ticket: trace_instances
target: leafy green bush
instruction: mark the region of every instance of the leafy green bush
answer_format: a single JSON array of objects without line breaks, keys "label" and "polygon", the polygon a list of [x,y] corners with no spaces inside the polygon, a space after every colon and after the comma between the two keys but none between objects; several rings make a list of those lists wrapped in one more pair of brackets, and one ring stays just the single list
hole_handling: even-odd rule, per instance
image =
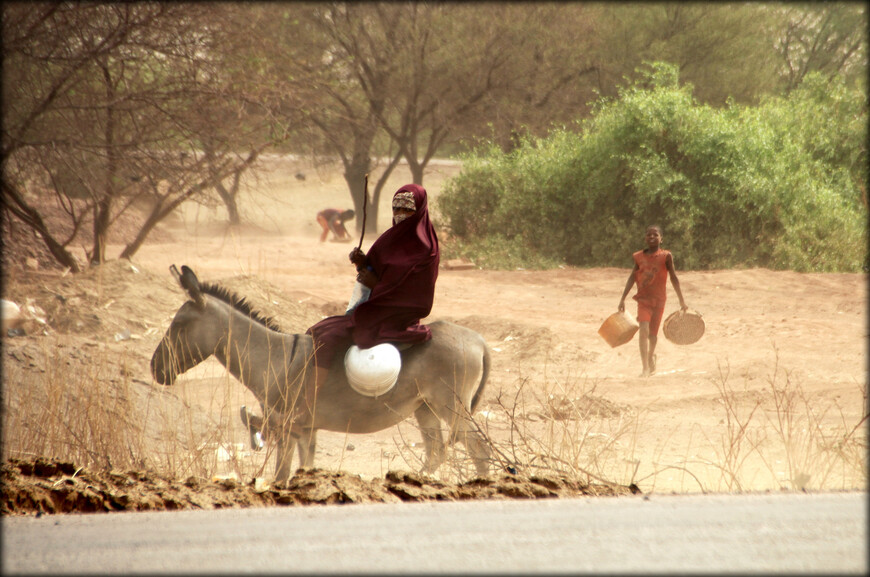
[{"label": "leafy green bush", "polygon": [[[666,246],[674,250],[680,268],[699,269],[754,266],[805,271],[858,271],[864,265],[867,230],[866,94],[812,75],[788,97],[769,99],[757,107],[716,109],[696,103],[690,86],[678,85],[675,67],[655,63],[641,82],[623,89],[616,100],[598,102],[591,117],[571,128],[556,129],[545,139],[525,139],[509,154],[490,144],[465,156],[461,174],[447,182],[436,205],[456,241],[451,245],[476,261],[485,262],[489,250],[499,252],[488,261],[535,268],[549,261],[581,266],[629,266],[631,252],[643,247],[643,234],[648,223],[663,225]],[[505,245],[512,246],[510,259],[501,252]]]}]

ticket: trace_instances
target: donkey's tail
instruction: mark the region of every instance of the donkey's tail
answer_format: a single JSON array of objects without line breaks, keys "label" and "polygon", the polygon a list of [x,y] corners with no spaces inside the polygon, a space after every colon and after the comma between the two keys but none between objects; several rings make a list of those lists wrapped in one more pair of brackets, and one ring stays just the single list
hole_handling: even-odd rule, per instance
[{"label": "donkey's tail", "polygon": [[476,391],[472,398],[470,409],[471,413],[473,415],[482,397],[489,376],[491,361],[491,354],[488,346],[484,341],[483,346],[483,352],[482,363],[483,369],[481,379]]}]

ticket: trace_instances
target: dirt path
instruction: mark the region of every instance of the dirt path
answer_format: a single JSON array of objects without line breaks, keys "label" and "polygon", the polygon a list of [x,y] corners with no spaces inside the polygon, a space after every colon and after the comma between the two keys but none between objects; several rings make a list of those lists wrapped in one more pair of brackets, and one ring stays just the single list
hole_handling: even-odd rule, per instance
[{"label": "dirt path", "polygon": [[[481,332],[493,348],[496,362],[490,391],[512,391],[523,381],[537,400],[550,396],[575,398],[591,392],[639,418],[635,432],[624,432],[618,443],[630,449],[624,473],[637,461],[647,470],[655,463],[670,465],[723,460],[730,440],[722,391],[732,389],[744,415],[752,402],[768,398],[772,385],[798,387],[820,412],[827,412],[824,426],[835,427],[842,414],[848,422],[857,422],[863,410],[866,361],[866,280],[863,275],[819,275],[761,270],[680,272],[681,284],[689,306],[703,312],[708,329],[701,342],[691,346],[677,346],[660,337],[658,349],[658,375],[641,379],[637,340],[612,350],[597,333],[598,326],[615,308],[629,269],[554,270],[550,271],[442,271],[438,281],[436,303],[430,318],[459,321]],[[319,244],[310,236],[246,237],[228,239],[198,238],[184,246],[149,246],[138,257],[154,271],[165,270],[172,262],[191,264],[203,278],[218,278],[245,273],[264,278],[304,302],[320,304],[325,312],[337,313],[349,296],[353,276],[346,263],[347,245]],[[395,431],[388,431],[357,442],[354,455],[341,451],[342,438],[322,441],[326,457],[343,458],[345,469],[378,476],[394,451]],[[697,482],[681,471],[654,478],[658,490],[698,490]],[[775,476],[787,486],[787,470],[782,462],[774,472],[764,463],[753,464],[760,468],[757,488],[771,488]],[[704,477],[696,471],[705,487],[723,491],[720,470],[713,465]],[[493,409],[491,396],[483,409]]]},{"label": "dirt path", "polygon": [[[518,441],[547,444],[550,459],[582,464],[584,469],[623,484],[637,483],[643,491],[675,492],[787,489],[856,489],[866,485],[866,429],[848,434],[866,412],[867,326],[867,278],[861,274],[803,274],[763,270],[681,271],[678,250],[675,261],[688,305],[704,314],[708,331],[696,345],[678,346],[659,338],[657,375],[641,379],[637,340],[612,350],[596,332],[601,323],[615,308],[630,269],[565,269],[546,271],[441,270],[431,319],[451,319],[481,332],[494,350],[494,371],[478,417],[504,448]],[[343,311],[354,279],[347,257],[351,244],[317,242],[319,231],[313,216],[320,208],[347,206],[345,187],[335,171],[276,160],[274,171],[257,182],[253,200],[246,203],[248,225],[232,231],[220,224],[222,214],[193,209],[163,229],[164,241],[147,244],[135,257],[134,265],[171,289],[168,265],[189,264],[202,280],[214,281],[247,275],[239,288],[279,312],[288,298],[309,312],[292,317],[285,331],[302,332],[319,317]],[[395,468],[413,469],[419,434],[410,423],[365,437],[321,432],[316,466],[376,478]],[[178,387],[206,412],[235,415],[240,404],[256,404],[244,389],[227,378],[221,366],[209,361],[183,377]],[[149,303],[153,285],[126,287],[128,314],[150,314],[160,326],[132,344],[147,359],[183,297],[170,292]],[[425,184],[435,198],[444,178],[458,169],[447,164],[434,166]],[[405,182],[407,175],[400,172],[388,183],[389,193]],[[671,288],[666,315],[677,308]],[[150,378],[145,366],[136,368],[143,380]],[[301,170],[307,174],[304,182],[292,176]]]},{"label": "dirt path", "polygon": [[[612,350],[596,332],[601,323],[615,308],[629,269],[526,271],[441,270],[431,320],[441,318],[460,321],[484,334],[495,351],[495,369],[485,409],[493,410],[497,393],[512,394],[521,383],[531,402],[591,395],[617,407],[609,426],[614,442],[624,450],[622,473],[628,476],[636,463],[649,474],[660,467],[694,463],[691,476],[676,468],[650,479],[658,490],[699,490],[695,475],[707,489],[724,490],[721,467],[700,464],[725,460],[736,433],[729,429],[723,391],[733,391],[736,420],[772,393],[771,383],[802,392],[822,418],[819,425],[832,435],[841,421],[858,422],[866,404],[867,276],[854,274],[805,274],[759,270],[679,272],[687,304],[703,313],[708,329],[703,339],[693,346],[677,346],[660,337],[658,375],[642,380],[636,341]],[[353,278],[346,256],[351,246],[339,243],[318,243],[313,214],[323,206],[343,206],[344,191],[332,173],[300,183],[281,171],[259,186],[270,186],[258,206],[275,224],[259,221],[266,234],[249,231],[231,234],[197,234],[197,219],[187,220],[186,235],[172,231],[184,243],[146,246],[137,259],[158,272],[172,263],[188,263],[207,279],[247,273],[271,282],[299,300],[321,305],[325,315],[341,311],[349,296]],[[354,440],[355,452],[340,451],[344,438],[324,445],[325,456],[343,460],[344,469],[379,475],[394,453],[396,432],[388,431],[367,440]],[[752,454],[743,466],[759,468],[758,474],[742,473],[744,488],[789,486],[788,457],[809,470],[821,457],[775,452],[771,464]],[[456,166],[436,166],[425,182],[432,197],[437,197],[443,177],[455,172]],[[776,415],[769,405],[755,416],[766,440],[778,434],[760,425]],[[389,194],[384,194],[380,221],[386,219]],[[387,189],[394,190],[404,182],[400,173]],[[671,289],[671,298],[666,314],[677,307]],[[365,447],[373,442],[375,447],[364,458]],[[810,449],[791,448],[791,452],[811,453]],[[623,430],[634,416],[633,431]]]}]

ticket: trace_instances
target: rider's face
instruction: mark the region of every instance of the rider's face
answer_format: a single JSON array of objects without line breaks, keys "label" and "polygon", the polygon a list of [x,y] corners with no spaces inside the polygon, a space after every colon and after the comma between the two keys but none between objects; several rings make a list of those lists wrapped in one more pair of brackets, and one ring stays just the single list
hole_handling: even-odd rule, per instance
[{"label": "rider's face", "polygon": [[401,222],[414,214],[416,212],[412,209],[405,208],[401,208],[393,207],[393,225],[399,224]]}]

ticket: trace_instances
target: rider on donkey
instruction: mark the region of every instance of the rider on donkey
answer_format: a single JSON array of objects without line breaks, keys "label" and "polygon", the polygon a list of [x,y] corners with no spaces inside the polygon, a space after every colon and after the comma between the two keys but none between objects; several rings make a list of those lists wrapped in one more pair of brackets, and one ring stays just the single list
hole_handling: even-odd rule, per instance
[{"label": "rider on donkey", "polygon": [[393,223],[372,245],[367,255],[356,247],[348,256],[358,271],[357,280],[371,290],[370,297],[345,315],[329,317],[310,327],[307,332],[312,336],[315,344],[315,378],[307,380],[304,396],[310,408],[314,405],[317,392],[326,381],[333,358],[354,344],[363,350],[385,342],[400,344],[415,344],[427,341],[432,337],[429,327],[419,322],[431,312],[440,258],[440,251],[437,236],[429,217],[427,195],[423,186],[408,184],[400,188],[394,195],[392,203]]}]

